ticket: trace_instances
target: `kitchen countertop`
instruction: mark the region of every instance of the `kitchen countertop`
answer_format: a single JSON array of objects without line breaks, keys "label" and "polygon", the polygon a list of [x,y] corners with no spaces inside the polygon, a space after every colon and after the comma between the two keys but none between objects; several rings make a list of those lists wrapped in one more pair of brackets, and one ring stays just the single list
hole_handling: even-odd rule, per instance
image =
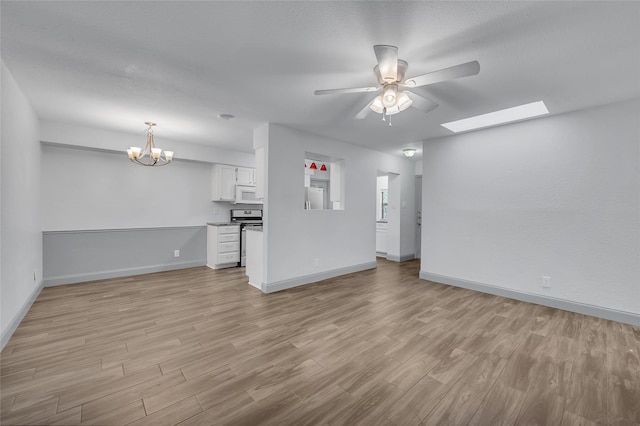
[{"label": "kitchen countertop", "polygon": [[207,225],[214,226],[224,226],[237,225],[227,222],[219,222],[217,223],[207,223]]},{"label": "kitchen countertop", "polygon": [[263,231],[263,227],[261,226],[249,226],[243,229],[250,231],[254,231],[261,232]]}]

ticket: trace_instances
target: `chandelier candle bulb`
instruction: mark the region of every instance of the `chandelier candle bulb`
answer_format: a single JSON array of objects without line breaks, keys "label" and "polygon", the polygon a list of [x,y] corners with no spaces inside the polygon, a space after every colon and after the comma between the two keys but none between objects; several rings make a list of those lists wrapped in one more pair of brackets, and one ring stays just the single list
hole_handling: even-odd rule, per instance
[{"label": "chandelier candle bulb", "polygon": [[140,147],[132,147],[130,148],[132,155],[132,157],[134,160],[139,158],[140,154],[142,150]]},{"label": "chandelier candle bulb", "polygon": [[172,161],[173,155],[173,151],[164,151],[165,157],[165,158],[168,162]]}]

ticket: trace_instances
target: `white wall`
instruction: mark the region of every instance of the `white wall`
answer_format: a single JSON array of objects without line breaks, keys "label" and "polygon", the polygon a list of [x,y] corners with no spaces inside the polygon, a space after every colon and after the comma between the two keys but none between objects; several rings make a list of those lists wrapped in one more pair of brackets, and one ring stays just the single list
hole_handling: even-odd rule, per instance
[{"label": "white wall", "polygon": [[[450,279],[511,290],[523,294],[532,294],[636,315],[640,313],[640,125],[640,100],[632,101],[514,124],[425,142],[423,164],[423,220],[421,277]],[[551,277],[552,288],[544,289],[541,285],[543,275]]]},{"label": "white wall", "polygon": [[422,176],[423,161],[421,160],[416,160],[415,163],[415,175],[418,176]]},{"label": "white wall", "polygon": [[[211,201],[211,164],[177,161],[167,166],[156,168],[138,166],[130,162],[124,154],[44,145],[42,170],[43,206],[42,226],[44,231],[166,227],[173,226],[201,226],[210,221],[228,221],[229,203],[215,203]],[[215,207],[219,210],[219,218],[214,215]]]},{"label": "white wall", "polygon": [[0,171],[1,177],[0,204],[1,208],[0,221],[1,260],[0,275],[0,317],[2,336],[2,347],[6,343],[39,292],[42,281],[42,250],[40,190],[41,156],[38,119],[34,111],[3,62],[1,68],[1,87],[2,99],[1,122],[1,158]]},{"label": "white wall", "polygon": [[[44,232],[43,273],[45,285],[56,285],[200,266],[206,263],[206,222],[228,222],[230,208],[246,208],[247,206],[211,201],[212,175],[212,164],[208,163],[175,159],[172,164],[156,168],[139,166],[130,162],[125,153],[99,148],[79,148],[75,144],[47,143],[42,146],[43,157],[42,172],[42,227]],[[88,131],[94,144],[115,139],[103,131]],[[227,161],[235,161],[236,152],[226,157],[216,156]],[[240,153],[240,160],[243,155],[254,161],[254,156]],[[180,251],[179,258],[172,255],[176,249]],[[197,149],[207,153],[203,147]]]},{"label": "white wall", "polygon": [[[398,226],[399,232],[403,235],[396,253],[397,257],[414,251],[415,225],[413,221],[404,221],[405,210],[411,208],[414,198],[414,164],[408,160],[383,154],[352,145],[299,132],[282,126],[271,124],[255,133],[260,142],[255,147],[264,146],[267,177],[265,195],[265,220],[264,243],[266,257],[264,278],[267,284],[304,282],[303,277],[319,277],[326,273],[375,264],[375,210],[377,169],[411,177],[402,180],[402,191],[397,192]],[[304,210],[304,164],[305,152],[312,152],[331,157],[345,159],[345,191],[344,210]],[[407,207],[400,212],[400,197],[405,197]]]},{"label": "white wall", "polygon": [[[91,148],[125,155],[127,147],[134,146],[143,146],[146,142],[144,134],[144,125],[142,125],[138,135],[118,132],[57,122],[41,121],[40,126],[40,140],[48,144],[57,144],[84,149]],[[188,160],[212,163],[219,163],[249,167],[255,167],[255,156],[252,154],[215,148],[206,146],[170,140],[163,138],[161,124],[154,132],[156,145],[162,148],[174,151],[174,160]]]},{"label": "white wall", "polygon": [[79,230],[189,226],[200,226],[210,222],[228,222],[231,203],[211,202],[211,162],[250,167],[255,167],[255,156],[251,154],[162,139],[161,130],[156,131],[156,143],[163,148],[174,150],[174,162],[167,166],[156,168],[138,166],[128,161],[125,150],[132,145],[140,146],[145,143],[143,128],[139,136],[63,123],[43,121],[41,125],[40,137],[43,142],[43,231]]},{"label": "white wall", "polygon": [[[398,177],[402,180],[399,184],[400,188],[400,199],[396,203],[391,205],[391,209],[398,208],[400,215],[400,220],[403,225],[400,229],[400,255],[398,259],[386,257],[390,260],[399,260],[403,261],[415,258],[417,219],[417,212],[415,192],[415,184],[414,163],[410,160],[406,160],[406,168],[403,173]],[[390,183],[389,192],[393,190]]]}]

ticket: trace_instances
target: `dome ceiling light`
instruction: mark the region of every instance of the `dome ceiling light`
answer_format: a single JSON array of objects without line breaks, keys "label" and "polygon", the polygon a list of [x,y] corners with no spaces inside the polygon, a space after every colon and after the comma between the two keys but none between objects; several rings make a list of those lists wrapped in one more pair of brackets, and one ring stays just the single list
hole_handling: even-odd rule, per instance
[{"label": "dome ceiling light", "polygon": [[407,149],[403,149],[403,153],[405,157],[409,158],[414,156],[416,152],[416,149],[412,148],[405,148]]}]

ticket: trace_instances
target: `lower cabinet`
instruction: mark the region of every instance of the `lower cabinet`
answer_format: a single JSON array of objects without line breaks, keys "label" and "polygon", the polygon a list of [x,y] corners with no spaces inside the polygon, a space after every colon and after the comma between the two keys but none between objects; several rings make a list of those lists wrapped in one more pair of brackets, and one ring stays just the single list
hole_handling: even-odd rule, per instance
[{"label": "lower cabinet", "polygon": [[376,222],[376,253],[387,254],[387,223]]},{"label": "lower cabinet", "polygon": [[209,225],[207,228],[207,266],[213,269],[218,269],[232,267],[236,267],[240,259],[240,225]]}]

